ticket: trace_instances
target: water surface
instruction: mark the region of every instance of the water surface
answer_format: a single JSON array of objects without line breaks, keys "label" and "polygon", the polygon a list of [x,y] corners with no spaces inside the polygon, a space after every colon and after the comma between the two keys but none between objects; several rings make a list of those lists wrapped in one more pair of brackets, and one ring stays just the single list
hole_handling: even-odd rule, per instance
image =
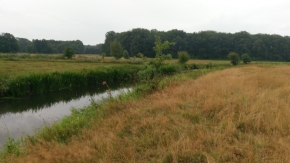
[{"label": "water surface", "polygon": [[[97,102],[104,99],[108,98],[108,87],[101,85],[96,85],[92,86],[89,86],[54,92],[49,93],[41,95],[36,95],[18,99],[0,101],[0,148],[3,148],[3,144],[7,141],[9,136],[16,139],[20,138],[23,135],[29,135],[33,133],[38,129],[46,125],[50,125],[51,123],[61,119],[62,117],[71,113],[71,108],[82,108],[89,105],[92,99]],[[120,88],[120,86],[113,86],[110,87],[112,95],[115,96],[123,92],[125,93],[131,90],[130,88]]]}]

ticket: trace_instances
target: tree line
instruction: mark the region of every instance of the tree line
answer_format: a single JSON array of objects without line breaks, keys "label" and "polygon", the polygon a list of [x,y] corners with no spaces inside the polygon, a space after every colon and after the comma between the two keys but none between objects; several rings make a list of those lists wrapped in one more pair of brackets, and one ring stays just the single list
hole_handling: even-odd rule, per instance
[{"label": "tree line", "polygon": [[14,53],[19,51],[19,46],[17,41],[13,35],[9,33],[2,33],[0,36],[0,53],[10,53],[10,52]]},{"label": "tree line", "polygon": [[25,53],[31,53],[50,54],[63,53],[64,49],[67,47],[72,47],[73,50],[78,54],[101,54],[102,50],[102,44],[92,45],[84,45],[81,40],[69,41],[63,41],[49,40],[41,39],[43,40],[35,39],[31,41],[25,38],[15,38],[12,34],[8,33],[2,33],[0,36],[0,53],[14,53],[18,52]]},{"label": "tree line", "polygon": [[26,53],[42,53],[46,54],[55,53],[62,53],[64,49],[68,46],[72,47],[75,52],[81,54],[99,54],[104,53],[109,56],[110,52],[110,45],[116,38],[121,44],[123,49],[128,52],[129,56],[137,56],[138,54],[142,54],[146,57],[152,58],[155,57],[155,53],[153,49],[156,36],[158,36],[164,41],[174,42],[175,45],[163,53],[170,54],[174,58],[178,58],[178,51],[187,51],[191,56],[191,58],[200,59],[227,59],[227,55],[231,52],[235,52],[239,54],[247,54],[254,60],[290,61],[290,36],[285,36],[265,34],[251,34],[245,31],[234,33],[225,33],[213,31],[203,31],[191,33],[187,33],[182,30],[175,29],[168,31],[159,31],[155,29],[150,30],[141,28],[137,28],[127,31],[118,33],[113,31],[106,32],[104,44],[90,45],[85,45],[79,40],[71,41],[41,40],[35,39],[31,41],[24,38],[15,38],[12,34],[6,33],[2,33],[0,36],[0,52],[5,53],[23,52]]},{"label": "tree line", "polygon": [[290,61],[290,37],[286,36],[263,34],[257,34],[253,35],[245,31],[238,32],[233,34],[229,33],[224,33],[213,31],[204,31],[191,33],[187,33],[182,30],[178,30],[176,29],[165,32],[165,31],[150,30],[139,28],[119,33],[112,31],[107,32],[104,44],[102,50],[105,54],[110,54],[110,43],[117,39],[121,44],[124,50],[128,51],[130,56],[135,56],[140,53],[147,57],[155,57],[155,54],[152,48],[154,45],[155,36],[160,36],[162,40],[166,40],[171,42],[175,42],[175,45],[165,52],[171,54],[173,58],[177,58],[178,52],[181,51],[187,51],[191,56],[191,58],[202,59],[227,59],[227,55],[231,52],[235,52],[239,54],[249,54],[253,60],[262,60],[285,61]]}]

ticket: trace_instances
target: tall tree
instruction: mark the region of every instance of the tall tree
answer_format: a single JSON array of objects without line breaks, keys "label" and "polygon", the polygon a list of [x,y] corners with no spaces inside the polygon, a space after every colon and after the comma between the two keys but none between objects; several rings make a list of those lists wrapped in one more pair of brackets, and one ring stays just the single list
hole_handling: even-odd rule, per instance
[{"label": "tall tree", "polygon": [[2,33],[0,36],[0,52],[5,53],[15,53],[19,51],[19,47],[18,43],[16,39],[12,34],[8,33]]},{"label": "tall tree", "polygon": [[119,59],[123,57],[123,48],[120,42],[116,39],[114,41],[110,43],[110,54],[113,56],[117,59]]},{"label": "tall tree", "polygon": [[107,53],[105,54],[110,54],[110,43],[114,41],[114,39],[118,38],[117,37],[117,33],[114,32],[114,31],[110,31],[106,33],[105,37],[105,41],[103,46],[102,47],[102,52]]},{"label": "tall tree", "polygon": [[33,46],[32,42],[29,40],[25,38],[16,38],[18,42],[19,46],[19,52],[25,53],[29,51],[30,53],[31,49],[30,51],[29,47]]}]

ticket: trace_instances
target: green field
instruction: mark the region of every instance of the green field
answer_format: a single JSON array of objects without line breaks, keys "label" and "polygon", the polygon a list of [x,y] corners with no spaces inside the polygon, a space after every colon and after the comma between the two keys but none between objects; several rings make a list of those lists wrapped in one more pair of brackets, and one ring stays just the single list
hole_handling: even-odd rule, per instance
[{"label": "green field", "polygon": [[[50,55],[49,57],[41,55],[14,54],[10,55],[5,54],[0,57],[0,97],[17,97],[32,94],[36,94],[79,86],[103,82],[101,81],[114,82],[131,82],[139,80],[149,80],[153,72],[149,69],[142,72],[139,71],[146,69],[146,65],[153,59],[142,60],[141,58],[132,58],[129,60],[121,59],[117,60],[112,57],[106,57],[100,59],[98,55],[76,55],[76,57],[72,59],[67,59],[61,58],[61,55]],[[172,60],[165,63],[159,70],[162,75],[168,75],[190,69],[211,68],[220,64],[230,66],[227,62],[218,62],[215,64],[210,63],[208,64],[201,64],[197,65],[193,63],[185,65],[177,64],[177,60]]]},{"label": "green field", "polygon": [[63,61],[33,61],[29,60],[17,61],[10,61],[0,60],[0,77],[10,75],[8,76],[23,75],[31,73],[35,73],[42,72],[40,73],[46,72],[65,71],[69,70],[71,71],[75,70],[90,69],[100,68],[104,67],[113,66],[118,66],[122,64],[120,63],[103,63],[83,62]]}]

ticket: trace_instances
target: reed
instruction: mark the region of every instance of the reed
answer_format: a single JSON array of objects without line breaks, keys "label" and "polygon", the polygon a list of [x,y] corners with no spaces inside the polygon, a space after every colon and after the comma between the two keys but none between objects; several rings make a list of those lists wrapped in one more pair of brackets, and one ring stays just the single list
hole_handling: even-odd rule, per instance
[{"label": "reed", "polygon": [[[148,70],[148,66],[142,65],[136,65],[125,64],[121,65],[111,65],[107,66],[103,65],[96,68],[92,68],[72,70],[65,70],[55,71],[39,72],[25,73],[18,75],[11,75],[5,74],[0,77],[0,97],[18,97],[27,95],[32,94],[39,94],[51,91],[55,91],[72,87],[75,87],[92,84],[99,84],[105,81],[109,83],[118,82],[135,82],[140,80],[147,76],[151,76],[154,71],[149,69]],[[177,73],[194,69],[204,69],[221,68],[228,67],[230,64],[220,64],[216,65],[212,64],[199,65],[195,64],[182,65],[178,64],[164,64],[160,69],[160,75],[171,75]]]},{"label": "reed", "polygon": [[11,96],[16,97],[23,96],[29,94],[39,94],[47,92],[85,85],[94,84],[99,84],[106,80],[107,83],[120,82],[132,82],[136,80],[136,76],[135,75],[139,70],[144,68],[144,66],[132,65],[125,66],[106,67],[95,69],[85,69],[77,71],[58,71],[46,73],[34,73],[26,75],[20,76],[13,76],[0,79],[0,96]]}]

